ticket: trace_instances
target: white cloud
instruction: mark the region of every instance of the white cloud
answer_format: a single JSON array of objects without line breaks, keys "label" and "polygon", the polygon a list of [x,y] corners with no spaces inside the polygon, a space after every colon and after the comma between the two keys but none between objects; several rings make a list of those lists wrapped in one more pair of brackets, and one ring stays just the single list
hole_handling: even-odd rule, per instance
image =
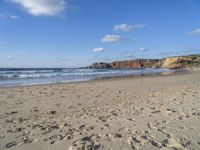
[{"label": "white cloud", "polygon": [[148,51],[148,48],[142,47],[140,47],[139,50],[142,51]]},{"label": "white cloud", "polygon": [[15,20],[18,19],[18,16],[14,15],[9,15],[10,18]]},{"label": "white cloud", "polygon": [[102,42],[112,43],[113,42],[118,42],[124,39],[122,36],[118,35],[111,35],[110,34],[106,35],[104,38],[103,36]]},{"label": "white cloud", "polygon": [[190,34],[196,35],[200,35],[200,28],[198,29],[197,29],[193,31],[190,32]]},{"label": "white cloud", "polygon": [[8,0],[14,3],[18,4],[23,8],[29,13],[35,16],[41,16],[39,15],[50,16],[54,16],[58,15],[64,11],[65,10],[65,6],[66,6],[65,0]]},{"label": "white cloud", "polygon": [[128,32],[131,31],[143,28],[145,27],[145,24],[140,24],[130,25],[125,23],[123,24],[115,25],[114,27],[114,31]]},{"label": "white cloud", "polygon": [[96,52],[103,52],[104,50],[104,48],[95,48],[91,51]]}]

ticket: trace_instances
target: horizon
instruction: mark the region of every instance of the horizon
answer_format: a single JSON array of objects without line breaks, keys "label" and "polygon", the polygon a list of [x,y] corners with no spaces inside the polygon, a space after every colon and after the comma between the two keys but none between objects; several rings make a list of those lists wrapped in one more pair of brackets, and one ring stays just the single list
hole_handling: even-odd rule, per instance
[{"label": "horizon", "polygon": [[199,44],[200,36],[200,22],[199,17],[200,1],[196,0],[174,0],[164,1],[156,0],[152,2],[145,0],[129,0],[125,1],[115,0],[102,0],[104,1],[90,0],[85,1],[77,0],[46,0],[42,1],[34,0],[1,0],[0,5],[0,68],[71,68],[84,67],[96,62],[109,62],[123,60],[132,60],[141,58],[148,59],[161,59],[167,57],[196,54],[200,54],[200,48]]},{"label": "horizon", "polygon": [[[138,60],[145,59],[149,59],[147,58],[136,58],[134,59],[135,58],[131,59],[117,60],[115,60],[108,62],[103,61],[105,62],[93,62],[90,64],[86,66],[74,67],[0,67],[0,69],[80,69],[78,68],[83,69],[89,69],[85,67],[89,67],[87,66],[91,65],[95,63],[112,63],[116,61],[129,61],[136,60],[140,59]],[[152,59],[157,59],[161,60],[166,58],[175,57],[190,56],[196,55],[200,55],[200,52],[199,54],[195,54],[181,55],[180,56],[178,55],[171,56],[167,57],[159,58],[150,58],[150,59],[154,60]]]}]

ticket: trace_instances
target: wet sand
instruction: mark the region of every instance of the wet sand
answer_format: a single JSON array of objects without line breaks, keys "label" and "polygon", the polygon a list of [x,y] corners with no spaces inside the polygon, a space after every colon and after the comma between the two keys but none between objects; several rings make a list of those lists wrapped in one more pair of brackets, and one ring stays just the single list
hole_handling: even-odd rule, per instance
[{"label": "wet sand", "polygon": [[57,150],[100,149],[109,149],[118,150],[123,149],[127,150],[136,149],[156,149],[170,150],[179,149],[200,149],[200,72],[192,72],[192,73],[170,76],[153,76],[137,78],[118,78],[78,83],[64,84],[45,85],[4,88],[0,88],[0,149],[19,150]]}]

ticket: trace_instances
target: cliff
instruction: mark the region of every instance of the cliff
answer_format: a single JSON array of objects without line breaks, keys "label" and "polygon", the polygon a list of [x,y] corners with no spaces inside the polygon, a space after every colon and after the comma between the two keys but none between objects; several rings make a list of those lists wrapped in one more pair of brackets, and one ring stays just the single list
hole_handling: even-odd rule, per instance
[{"label": "cliff", "polygon": [[188,56],[179,56],[166,58],[159,61],[157,65],[158,68],[164,68],[173,69],[188,68],[200,68],[200,55],[190,55]]},{"label": "cliff", "polygon": [[101,63],[93,63],[92,65],[88,66],[88,68],[93,69],[107,69],[112,68],[111,64],[107,63],[99,62]]},{"label": "cliff", "polygon": [[95,63],[89,66],[89,68],[95,69],[99,69],[116,68],[162,68],[171,69],[190,68],[200,68],[200,55],[191,55],[187,56],[178,56],[161,59],[140,59],[124,61],[117,61],[109,63]]},{"label": "cliff", "polygon": [[123,61],[116,61],[111,63],[112,68],[150,68],[159,62],[159,60],[157,59],[136,59],[138,60]]}]

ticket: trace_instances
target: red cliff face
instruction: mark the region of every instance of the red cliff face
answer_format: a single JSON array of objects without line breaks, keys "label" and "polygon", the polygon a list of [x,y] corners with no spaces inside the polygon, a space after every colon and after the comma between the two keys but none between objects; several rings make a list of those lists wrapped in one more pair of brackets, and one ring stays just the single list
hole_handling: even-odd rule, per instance
[{"label": "red cliff face", "polygon": [[110,63],[95,63],[89,66],[89,68],[94,69],[101,69],[116,68],[151,68],[155,66],[156,66],[156,64],[160,61],[157,59],[136,59],[138,60],[122,61],[117,61]]},{"label": "red cliff face", "polygon": [[156,65],[159,60],[157,59],[136,59],[138,60],[123,61],[116,61],[111,64],[112,66],[112,68],[151,68]]}]

